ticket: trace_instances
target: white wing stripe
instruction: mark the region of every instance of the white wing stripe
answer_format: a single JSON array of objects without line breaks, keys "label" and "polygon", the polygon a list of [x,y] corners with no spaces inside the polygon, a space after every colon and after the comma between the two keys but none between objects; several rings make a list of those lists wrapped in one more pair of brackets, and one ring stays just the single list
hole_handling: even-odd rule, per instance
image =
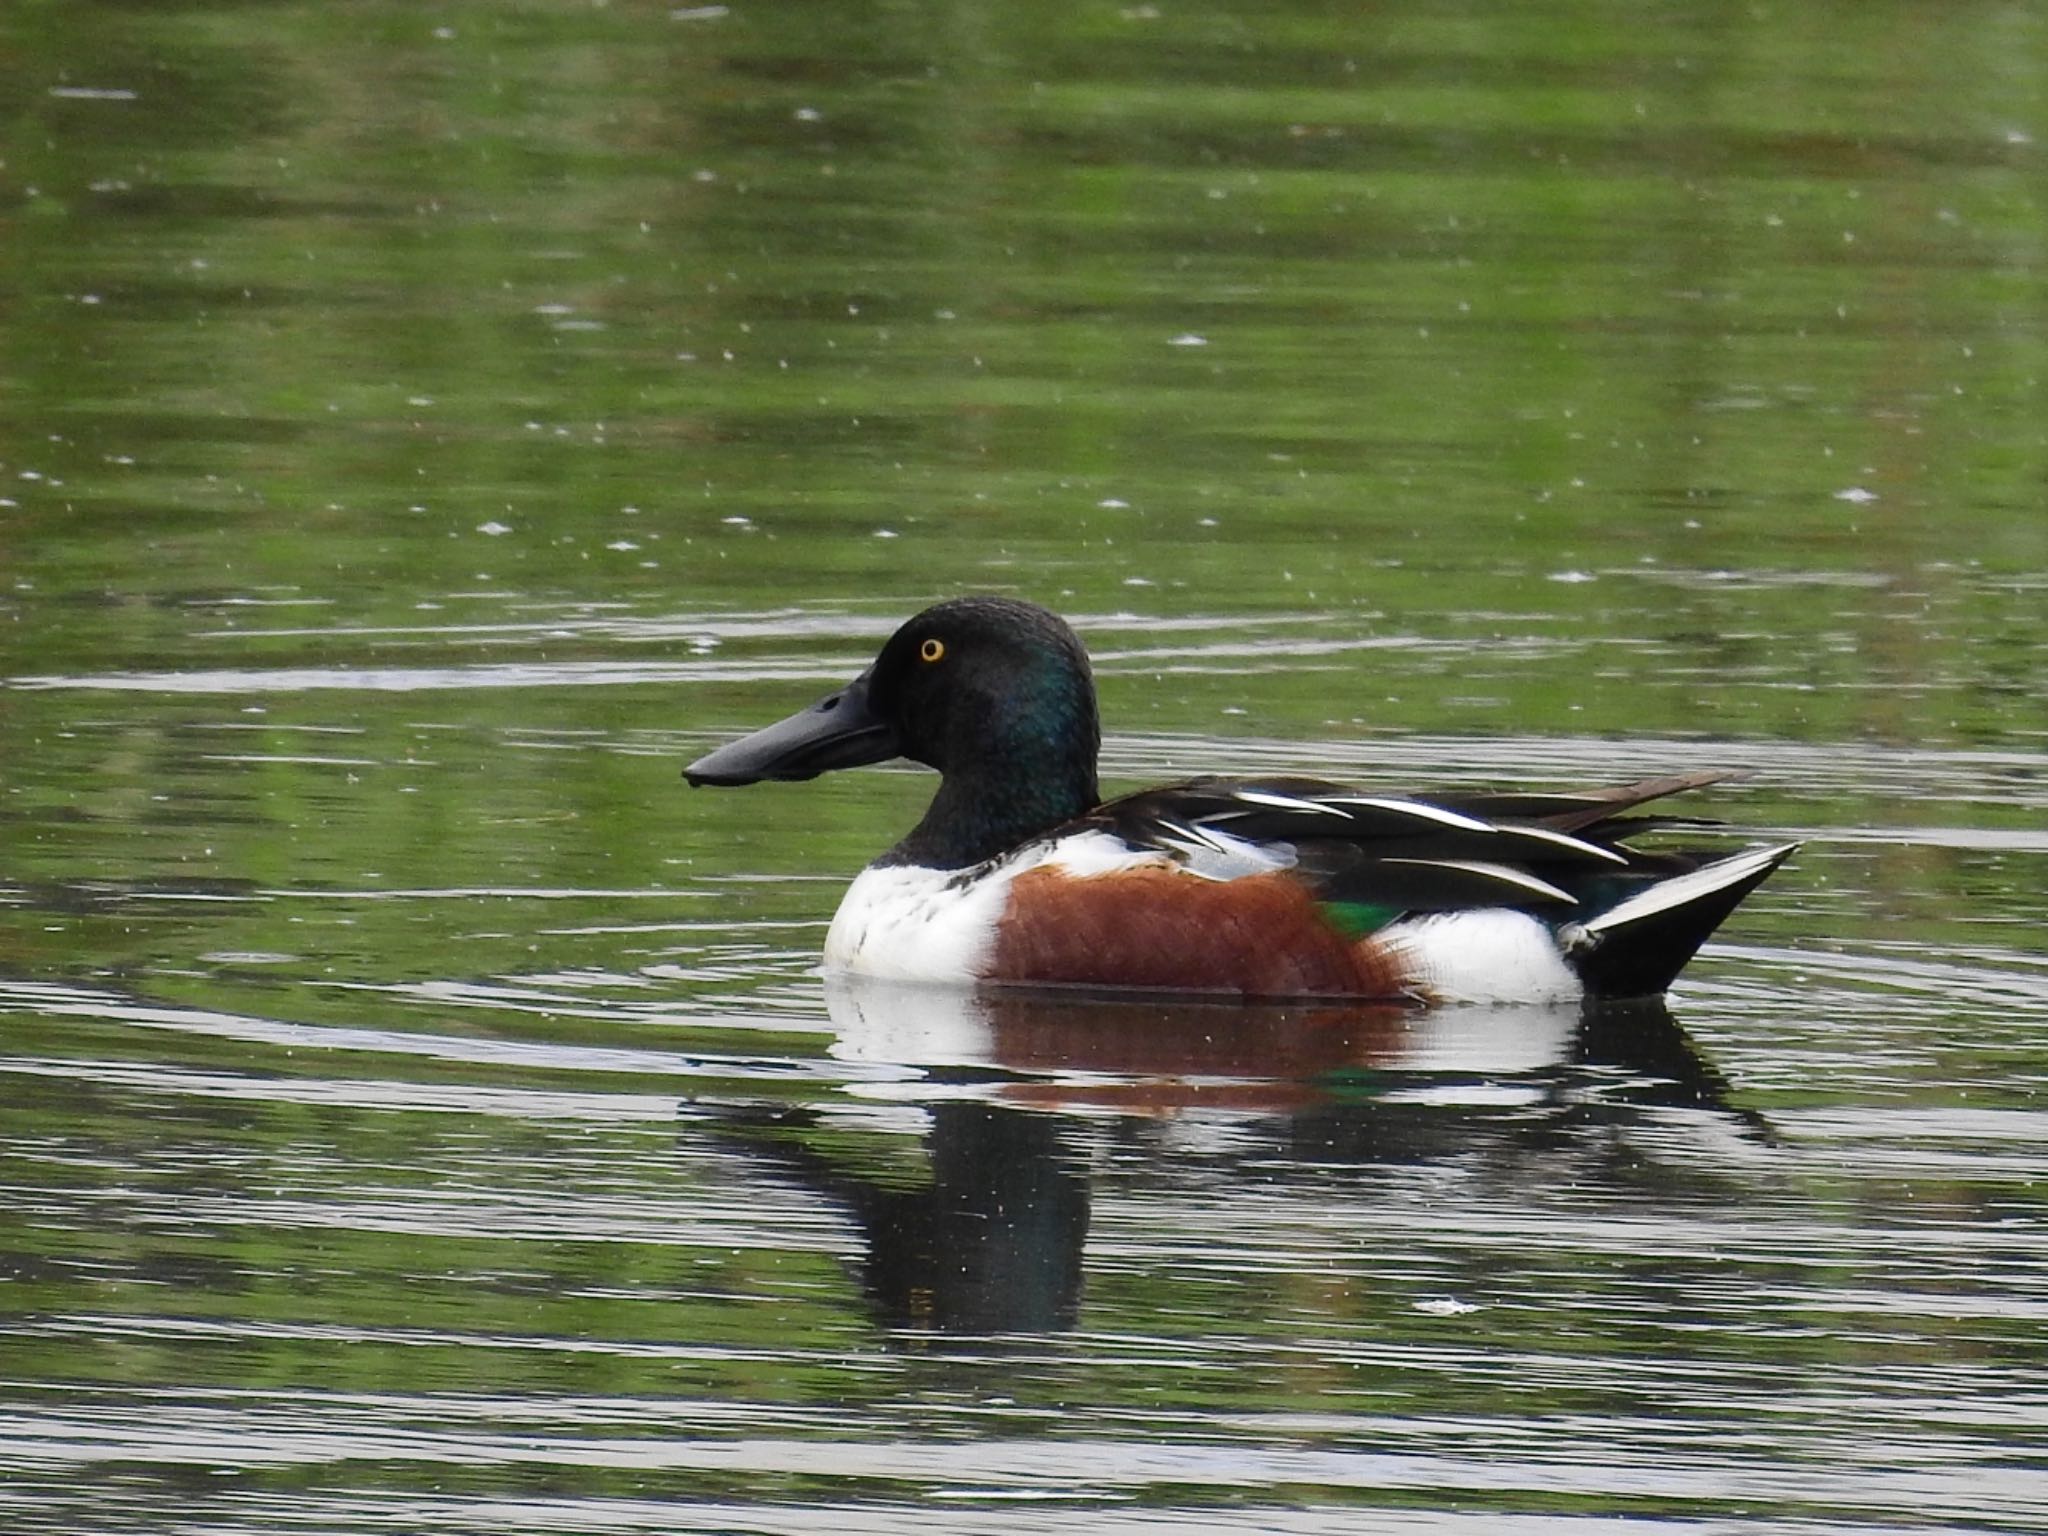
[{"label": "white wing stripe", "polygon": [[1330,796],[1321,803],[1329,807],[1354,806],[1385,811],[1462,830],[1489,833],[1498,830],[1492,823],[1425,802],[1367,796]]},{"label": "white wing stripe", "polygon": [[1232,792],[1232,798],[1241,802],[1273,809],[1345,817],[1346,813],[1325,802],[1248,789],[1240,789]]},{"label": "white wing stripe", "polygon": [[1514,826],[1505,830],[1515,836],[1533,838],[1570,851],[1593,856],[1613,863],[1625,865],[1628,861],[1624,856],[1611,849],[1546,828],[1526,826]]},{"label": "white wing stripe", "polygon": [[1295,861],[1293,850],[1289,844],[1273,842],[1253,842],[1224,833],[1213,833],[1175,821],[1163,820],[1158,824],[1162,844],[1186,856],[1181,866],[1187,873],[1215,880],[1230,880],[1290,867]]},{"label": "white wing stripe", "polygon": [[1450,869],[1485,877],[1532,894],[1578,906],[1577,900],[1567,892],[1535,876],[1500,865],[1475,861],[1390,858],[1379,861],[1382,865]]},{"label": "white wing stripe", "polygon": [[1175,820],[1163,819],[1157,824],[1169,840],[1185,842],[1219,852],[1226,851],[1228,845],[1219,837],[1211,836],[1198,825]]}]

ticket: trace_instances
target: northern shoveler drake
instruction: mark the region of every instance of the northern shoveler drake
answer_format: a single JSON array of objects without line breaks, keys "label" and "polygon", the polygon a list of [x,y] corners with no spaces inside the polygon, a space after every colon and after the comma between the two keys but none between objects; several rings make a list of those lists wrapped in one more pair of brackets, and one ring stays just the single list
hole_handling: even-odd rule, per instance
[{"label": "northern shoveler drake", "polygon": [[693,786],[810,779],[826,771],[905,757],[939,770],[940,786],[920,824],[855,879],[839,906],[824,947],[827,970],[909,980],[1227,993],[1256,998],[1336,996],[1443,1002],[1555,1002],[1661,993],[1716,927],[1797,845],[1764,846],[1717,859],[1628,848],[1628,837],[1677,818],[1629,815],[1642,804],[1731,776],[1709,770],[1573,792],[1382,794],[1304,778],[1197,779],[1101,802],[1097,791],[1098,713],[1088,656],[1073,629],[1050,611],[1016,599],[982,596],[940,602],[902,625],[862,675],[806,710],[711,752],[683,770]]}]

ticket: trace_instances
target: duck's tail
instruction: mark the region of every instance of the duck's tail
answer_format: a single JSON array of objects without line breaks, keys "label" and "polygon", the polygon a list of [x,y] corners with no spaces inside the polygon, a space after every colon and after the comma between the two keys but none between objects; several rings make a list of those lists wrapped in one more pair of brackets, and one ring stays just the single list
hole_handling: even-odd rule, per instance
[{"label": "duck's tail", "polygon": [[1662,993],[1724,919],[1800,845],[1789,843],[1745,851],[1657,882],[1591,918],[1567,926],[1560,934],[1567,956],[1591,997],[1633,997]]}]

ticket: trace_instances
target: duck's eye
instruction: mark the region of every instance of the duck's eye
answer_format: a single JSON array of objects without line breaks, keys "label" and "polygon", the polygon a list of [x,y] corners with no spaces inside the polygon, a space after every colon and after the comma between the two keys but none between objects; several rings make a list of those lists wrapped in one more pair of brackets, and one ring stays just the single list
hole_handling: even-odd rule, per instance
[{"label": "duck's eye", "polygon": [[946,655],[946,648],[943,642],[936,638],[927,638],[921,643],[920,654],[922,661],[932,663],[940,660]]}]

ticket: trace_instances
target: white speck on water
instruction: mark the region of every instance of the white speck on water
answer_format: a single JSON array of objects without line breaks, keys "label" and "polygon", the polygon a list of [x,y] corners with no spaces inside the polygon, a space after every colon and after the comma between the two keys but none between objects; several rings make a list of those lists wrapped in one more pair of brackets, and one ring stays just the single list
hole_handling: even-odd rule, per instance
[{"label": "white speck on water", "polygon": [[2034,142],[2032,135],[2022,130],[2013,129],[2006,132],[2005,137],[2005,142],[2011,145],[2029,145]]},{"label": "white speck on water", "polygon": [[621,552],[629,552],[638,550],[641,546],[635,541],[624,539],[620,539],[607,543],[606,548],[610,550]]},{"label": "white speck on water", "polygon": [[1877,494],[1863,487],[1852,486],[1833,493],[1833,499],[1854,504],[1866,504],[1879,500]]},{"label": "white speck on water", "polygon": [[1565,584],[1579,584],[1592,582],[1598,579],[1595,575],[1587,571],[1575,569],[1569,569],[1549,574],[1547,579],[1553,582]]},{"label": "white speck on water", "polygon": [[805,122],[816,122],[821,120],[822,114],[818,109],[811,107],[801,107],[794,111],[793,116],[796,121]]},{"label": "white speck on water", "polygon": [[81,100],[110,101],[132,101],[137,99],[137,93],[132,89],[118,88],[54,86],[47,93],[54,98]]},{"label": "white speck on water", "polygon": [[1209,344],[1206,337],[1193,333],[1182,333],[1169,339],[1167,345],[1179,347],[1202,347]]},{"label": "white speck on water", "polygon": [[1477,1305],[1450,1298],[1430,1298],[1413,1303],[1413,1310],[1435,1316],[1461,1316],[1481,1310]]},{"label": "white speck on water", "polygon": [[1125,578],[1121,584],[1127,587],[1148,588],[1157,585],[1153,580],[1136,576]]},{"label": "white speck on water", "polygon": [[495,537],[505,535],[513,530],[509,525],[493,520],[477,525],[476,531],[485,535]]},{"label": "white speck on water", "polygon": [[731,515],[720,520],[724,525],[742,528],[750,528],[754,526],[750,518],[743,515]]},{"label": "white speck on water", "polygon": [[1102,509],[1126,509],[1130,506],[1127,501],[1117,498],[1106,498],[1098,501],[1097,506]]},{"label": "white speck on water", "polygon": [[689,22],[716,20],[729,15],[729,7],[722,5],[705,5],[675,8],[670,11],[670,20]]},{"label": "white speck on water", "polygon": [[433,29],[432,35],[435,39],[445,41],[454,40],[457,35],[455,28],[445,26],[440,26]]},{"label": "white speck on water", "polygon": [[894,539],[900,536],[895,530],[886,528],[877,528],[872,536],[878,539]]},{"label": "white speck on water", "polygon": [[406,404],[417,407],[430,407],[436,403],[434,398],[426,396],[409,396]]},{"label": "white speck on water", "polygon": [[550,303],[535,306],[533,313],[548,316],[566,316],[574,313],[574,306],[558,303]]}]

